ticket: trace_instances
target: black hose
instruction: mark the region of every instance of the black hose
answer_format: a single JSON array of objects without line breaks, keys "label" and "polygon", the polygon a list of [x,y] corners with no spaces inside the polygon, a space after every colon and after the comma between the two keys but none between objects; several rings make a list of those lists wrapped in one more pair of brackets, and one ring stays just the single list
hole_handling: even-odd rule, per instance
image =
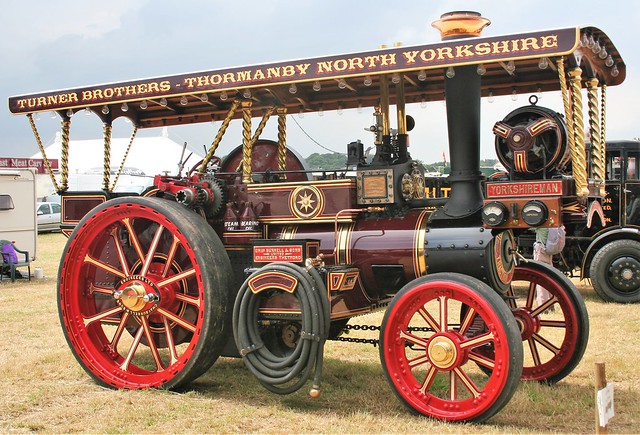
[{"label": "black hose", "polygon": [[[233,315],[233,329],[235,342],[246,366],[265,388],[277,394],[289,394],[301,388],[315,370],[312,393],[318,392],[322,376],[322,365],[324,344],[328,335],[330,323],[330,305],[324,289],[323,281],[316,269],[312,267],[306,269],[291,263],[282,263],[278,262],[267,265],[252,274],[242,285],[236,298]],[[299,302],[301,313],[301,333],[293,352],[285,356],[275,355],[264,343],[260,335],[258,312],[260,300],[259,294],[254,294],[249,287],[249,280],[260,274],[271,272],[285,273],[299,281],[294,293]]]}]

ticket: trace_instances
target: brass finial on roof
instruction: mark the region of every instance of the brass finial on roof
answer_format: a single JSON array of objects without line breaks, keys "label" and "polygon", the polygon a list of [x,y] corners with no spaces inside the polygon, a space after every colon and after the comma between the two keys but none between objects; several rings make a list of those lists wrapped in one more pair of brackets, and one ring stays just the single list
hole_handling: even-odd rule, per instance
[{"label": "brass finial on roof", "polygon": [[471,11],[456,11],[442,14],[440,19],[433,22],[432,26],[438,29],[441,33],[442,40],[457,38],[471,37],[480,36],[483,29],[491,23],[489,20],[481,16],[480,13]]}]

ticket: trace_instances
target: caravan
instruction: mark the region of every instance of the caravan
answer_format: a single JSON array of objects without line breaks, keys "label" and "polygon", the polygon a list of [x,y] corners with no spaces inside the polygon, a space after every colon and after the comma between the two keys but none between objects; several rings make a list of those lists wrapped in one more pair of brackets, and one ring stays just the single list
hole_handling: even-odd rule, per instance
[{"label": "caravan", "polygon": [[7,240],[15,243],[20,249],[28,251],[30,255],[30,260],[34,260],[36,256],[37,240],[36,225],[36,179],[35,172],[31,169],[0,169],[0,240]]}]

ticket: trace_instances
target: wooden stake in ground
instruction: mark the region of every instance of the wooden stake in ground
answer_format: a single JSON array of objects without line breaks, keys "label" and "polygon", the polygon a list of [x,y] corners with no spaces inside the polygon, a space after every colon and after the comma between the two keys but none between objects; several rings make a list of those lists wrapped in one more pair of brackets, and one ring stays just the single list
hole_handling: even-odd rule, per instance
[{"label": "wooden stake in ground", "polygon": [[607,427],[609,419],[614,415],[613,400],[613,384],[608,385],[606,380],[605,365],[604,363],[595,363],[595,408],[596,434],[605,434],[609,432]]}]

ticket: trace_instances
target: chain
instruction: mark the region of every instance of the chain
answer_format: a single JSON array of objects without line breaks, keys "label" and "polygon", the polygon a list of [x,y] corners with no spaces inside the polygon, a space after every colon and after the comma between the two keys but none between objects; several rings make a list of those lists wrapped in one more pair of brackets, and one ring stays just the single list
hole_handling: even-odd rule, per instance
[{"label": "chain", "polygon": [[[348,342],[353,343],[370,344],[377,348],[379,343],[379,339],[352,338],[354,337],[338,337],[331,339],[334,341]],[[345,334],[348,334],[348,331],[352,330],[361,331],[380,331],[381,327],[374,325],[346,325],[344,328]],[[424,332],[433,332],[433,329],[429,327],[409,327],[407,332],[413,332],[417,331]],[[460,325],[449,325],[453,327]]]},{"label": "chain", "polygon": [[367,331],[369,330],[374,331],[378,331],[381,329],[380,326],[370,325],[346,325],[344,329],[345,330],[362,330]]},{"label": "chain", "polygon": [[115,190],[115,187],[124,167],[127,158],[138,130],[137,124],[134,128],[134,129],[127,148],[125,152],[123,157],[122,162],[116,174],[115,179],[112,184],[111,187],[111,191]]},{"label": "chain", "polygon": [[61,190],[53,173],[50,162],[46,155],[44,147],[33,118],[32,114],[26,114],[29,121],[34,135],[38,146],[43,157],[45,167],[50,177],[56,192],[60,192]]},{"label": "chain", "polygon": [[338,337],[331,340],[336,341],[355,343],[367,344],[371,344],[375,347],[377,347],[379,343],[379,339],[364,339],[360,338],[342,337]]}]

